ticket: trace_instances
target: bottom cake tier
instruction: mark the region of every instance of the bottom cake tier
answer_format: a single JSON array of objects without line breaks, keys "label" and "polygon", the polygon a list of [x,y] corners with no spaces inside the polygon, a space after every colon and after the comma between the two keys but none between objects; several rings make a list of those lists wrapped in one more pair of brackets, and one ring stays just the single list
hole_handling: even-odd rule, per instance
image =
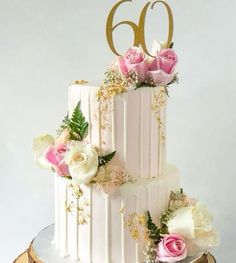
[{"label": "bottom cake tier", "polygon": [[[162,213],[167,208],[171,191],[175,191],[179,189],[180,185],[180,177],[176,168],[172,166],[168,166],[166,175],[158,178],[139,181],[125,184],[119,188],[117,192],[111,195],[104,194],[94,187],[84,186],[77,188],[73,186],[71,180],[55,176],[55,227],[54,244],[58,254],[62,257],[70,256],[71,260],[75,260],[86,263],[133,263],[144,262],[144,247],[133,239],[127,226],[127,218],[134,213],[142,213],[148,209],[157,221]],[[45,261],[51,263],[51,260]],[[64,262],[70,262],[69,260]]]},{"label": "bottom cake tier", "polygon": [[[51,241],[53,237],[54,233],[54,225],[51,225],[40,232],[31,244],[30,248],[28,250],[28,259],[29,263],[71,263],[75,262],[84,263],[86,262],[76,261],[73,260],[69,257],[63,257],[65,258],[60,257],[58,252],[55,248]],[[208,254],[197,258],[188,258],[183,261],[177,262],[180,263],[216,263],[216,261],[212,255]],[[145,263],[142,261],[140,261],[140,263]],[[18,263],[18,260],[16,260],[16,263]],[[21,262],[19,259],[19,263]],[[132,261],[130,262],[134,262],[136,261]]]}]

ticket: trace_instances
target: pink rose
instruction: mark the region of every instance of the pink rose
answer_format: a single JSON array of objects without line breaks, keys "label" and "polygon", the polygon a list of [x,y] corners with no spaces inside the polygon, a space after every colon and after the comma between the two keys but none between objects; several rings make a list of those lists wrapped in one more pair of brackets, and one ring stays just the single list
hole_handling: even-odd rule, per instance
[{"label": "pink rose", "polygon": [[119,57],[118,59],[118,63],[120,70],[123,73],[121,74],[127,75],[130,71],[134,71],[137,75],[138,77],[138,81],[141,83],[145,81],[146,77],[146,73],[148,70],[148,64],[146,60],[145,59],[145,54],[137,47],[131,47],[126,53],[124,57]]},{"label": "pink rose", "polygon": [[53,145],[48,148],[45,154],[45,158],[52,166],[52,167],[59,176],[69,176],[69,172],[68,165],[65,163],[64,158],[65,154],[67,151],[67,146],[64,144],[60,144],[56,146]]},{"label": "pink rose", "polygon": [[150,68],[148,72],[147,73],[147,78],[152,80],[158,84],[159,85],[166,85],[170,83],[174,78],[175,74],[175,67],[178,61],[178,58],[175,52],[171,49],[164,49],[157,53],[157,57],[154,59],[150,66]]},{"label": "pink rose", "polygon": [[185,259],[187,256],[187,247],[184,239],[182,236],[175,234],[171,234],[169,235],[165,235],[161,242],[158,244],[157,251],[157,260],[164,262],[170,262],[170,263],[179,261]]},{"label": "pink rose", "polygon": [[154,64],[154,69],[160,69],[168,74],[171,74],[175,69],[175,67],[178,61],[178,58],[174,51],[171,49],[162,49],[157,55],[157,61],[156,68]]}]

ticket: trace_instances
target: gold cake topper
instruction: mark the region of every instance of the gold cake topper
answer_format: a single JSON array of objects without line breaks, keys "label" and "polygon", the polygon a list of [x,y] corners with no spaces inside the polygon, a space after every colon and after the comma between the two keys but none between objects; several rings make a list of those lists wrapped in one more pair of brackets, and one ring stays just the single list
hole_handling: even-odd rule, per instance
[{"label": "gold cake topper", "polygon": [[172,43],[174,24],[172,11],[170,7],[165,1],[159,0],[152,3],[152,5],[150,1],[146,4],[141,12],[138,24],[135,24],[134,22],[126,20],[122,21],[115,25],[113,25],[114,16],[117,10],[120,6],[122,4],[126,2],[132,2],[132,0],[121,0],[113,6],[108,16],[106,26],[106,35],[109,46],[111,48],[112,52],[119,56],[120,55],[117,51],[114,44],[113,37],[113,31],[119,26],[124,24],[129,26],[133,29],[134,35],[134,41],[133,45],[139,47],[137,46],[141,46],[143,50],[147,55],[151,56],[151,55],[147,48],[145,38],[145,23],[148,9],[151,4],[151,6],[152,11],[157,4],[162,4],[165,8],[168,14],[168,36],[166,40],[164,45],[166,48],[170,47],[171,43]]}]

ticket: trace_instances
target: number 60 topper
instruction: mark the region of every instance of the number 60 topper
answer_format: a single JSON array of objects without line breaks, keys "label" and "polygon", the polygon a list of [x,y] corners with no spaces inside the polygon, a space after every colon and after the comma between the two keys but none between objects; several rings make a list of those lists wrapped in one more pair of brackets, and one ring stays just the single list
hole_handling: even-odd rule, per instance
[{"label": "number 60 topper", "polygon": [[[145,22],[148,9],[151,3],[152,2],[148,2],[144,7],[140,15],[140,16],[138,24],[133,23],[135,22],[129,21],[123,21],[113,26],[113,24],[114,16],[116,12],[120,5],[126,2],[132,2],[132,0],[122,0],[120,1],[114,5],[109,14],[107,19],[106,30],[106,35],[108,43],[113,53],[114,53],[119,56],[121,55],[116,51],[115,45],[114,47],[113,32],[118,26],[125,24],[128,25],[133,29],[134,35],[134,41],[133,45],[139,47],[137,46],[141,46],[143,50],[147,55],[152,56],[148,50],[146,45],[145,36]],[[165,7],[168,14],[169,25],[168,32],[168,36],[164,46],[167,48],[171,46],[173,35],[173,26],[174,24],[173,19],[173,15],[170,7],[165,1],[159,0],[152,3],[151,8],[152,10],[157,4],[161,4]]]}]

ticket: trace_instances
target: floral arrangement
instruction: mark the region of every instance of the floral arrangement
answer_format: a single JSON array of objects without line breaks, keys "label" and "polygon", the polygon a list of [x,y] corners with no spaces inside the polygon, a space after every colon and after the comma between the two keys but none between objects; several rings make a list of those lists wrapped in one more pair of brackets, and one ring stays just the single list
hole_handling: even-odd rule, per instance
[{"label": "floral arrangement", "polygon": [[118,57],[117,62],[105,72],[105,77],[102,85],[98,93],[98,99],[105,99],[113,97],[114,95],[123,93],[127,91],[127,87],[132,87],[135,89],[145,86],[155,87],[160,86],[165,87],[166,92],[168,96],[168,86],[178,81],[178,76],[175,70],[176,65],[178,62],[178,58],[176,54],[173,49],[173,43],[170,48],[163,48],[158,42],[154,42],[153,52],[154,56],[153,57],[149,56],[143,52],[140,48],[136,47],[131,48],[126,52],[124,56]]},{"label": "floral arrangement", "polygon": [[114,191],[117,187],[123,183],[124,174],[121,168],[111,163],[112,160],[116,153],[115,151],[110,153],[103,154],[96,146],[90,144],[85,140],[88,134],[89,124],[85,119],[80,107],[81,103],[79,102],[75,108],[71,117],[71,118],[67,115],[63,120],[61,125],[55,138],[52,135],[46,134],[41,135],[33,141],[33,151],[36,161],[43,167],[53,171],[59,176],[70,179],[77,185],[84,184],[94,185],[108,194]]},{"label": "floral arrangement", "polygon": [[145,254],[147,263],[167,262],[169,263],[181,261],[187,257],[197,256],[202,254],[217,246],[219,241],[218,235],[213,228],[213,218],[205,206],[198,201],[187,197],[181,189],[180,191],[171,193],[169,205],[168,209],[161,215],[158,225],[154,223],[149,211],[139,215],[135,213],[130,215],[129,216],[126,224],[133,238],[138,242],[146,244]]}]

